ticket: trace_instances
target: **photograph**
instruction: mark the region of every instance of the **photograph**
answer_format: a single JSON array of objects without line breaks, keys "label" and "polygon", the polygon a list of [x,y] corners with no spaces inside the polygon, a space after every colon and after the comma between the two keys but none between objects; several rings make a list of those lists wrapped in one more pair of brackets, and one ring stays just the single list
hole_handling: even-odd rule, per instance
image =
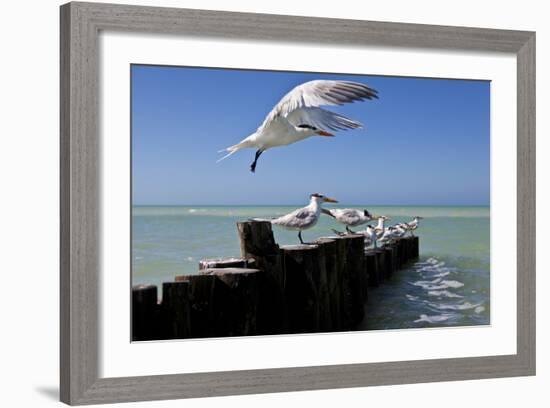
[{"label": "photograph", "polygon": [[462,78],[431,78],[319,72],[301,72],[203,67],[130,64],[131,142],[131,341],[141,341],[389,330],[484,326],[491,325],[490,214],[490,164],[491,81]]}]

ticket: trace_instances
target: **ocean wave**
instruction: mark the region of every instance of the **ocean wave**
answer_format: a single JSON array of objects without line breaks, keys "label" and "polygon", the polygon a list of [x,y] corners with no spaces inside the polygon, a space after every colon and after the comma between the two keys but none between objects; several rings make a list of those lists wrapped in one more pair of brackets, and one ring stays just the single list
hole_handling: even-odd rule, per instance
[{"label": "ocean wave", "polygon": [[429,291],[440,290],[451,288],[456,289],[464,286],[464,283],[454,280],[443,280],[440,278],[430,281],[420,281],[412,282],[411,284],[422,288]]},{"label": "ocean wave", "polygon": [[444,297],[451,298],[463,298],[464,296],[456,294],[447,290],[431,290],[426,293],[430,296]]},{"label": "ocean wave", "polygon": [[485,311],[485,307],[483,306],[479,306],[475,308],[474,312],[477,314],[479,314]]},{"label": "ocean wave", "polygon": [[481,306],[481,303],[475,304],[473,304],[469,302],[463,302],[465,303],[455,304],[443,304],[427,303],[432,307],[441,310],[454,310],[461,311],[465,310],[476,309]]},{"label": "ocean wave", "polygon": [[433,323],[438,323],[446,321],[455,316],[451,314],[447,314],[435,315],[429,316],[425,314],[421,314],[418,319],[413,322],[418,323],[422,322]]}]

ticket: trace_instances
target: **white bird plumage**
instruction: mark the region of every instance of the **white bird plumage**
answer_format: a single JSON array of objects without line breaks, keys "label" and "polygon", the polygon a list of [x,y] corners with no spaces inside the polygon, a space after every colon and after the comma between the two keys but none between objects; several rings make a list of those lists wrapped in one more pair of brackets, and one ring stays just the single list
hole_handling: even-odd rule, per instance
[{"label": "white bird plumage", "polygon": [[348,227],[352,227],[365,224],[373,219],[371,214],[367,210],[363,210],[353,209],[348,208],[346,209],[322,209],[322,213],[323,213],[332,217],[337,221],[345,225],[348,233],[355,233]]},{"label": "white bird plumage", "polygon": [[360,123],[333,112],[318,107],[328,105],[341,105],[352,102],[378,98],[377,91],[361,83],[350,81],[322,80],[313,80],[297,86],[288,93],[278,102],[255,132],[240,142],[221,151],[227,153],[220,161],[230,156],[243,148],[257,148],[254,161],[251,165],[251,172],[255,171],[257,161],[261,154],[270,148],[287,145],[300,141],[315,135],[324,136],[334,136],[326,130],[334,131],[352,129],[362,127]]},{"label": "white bird plumage", "polygon": [[310,202],[307,206],[300,208],[280,217],[273,219],[254,219],[258,221],[268,221],[275,225],[277,225],[288,230],[299,231],[298,236],[301,243],[304,244],[301,233],[304,230],[311,228],[317,224],[321,213],[322,203],[327,202],[338,203],[335,199],[330,198],[318,193],[315,193],[310,195]]}]

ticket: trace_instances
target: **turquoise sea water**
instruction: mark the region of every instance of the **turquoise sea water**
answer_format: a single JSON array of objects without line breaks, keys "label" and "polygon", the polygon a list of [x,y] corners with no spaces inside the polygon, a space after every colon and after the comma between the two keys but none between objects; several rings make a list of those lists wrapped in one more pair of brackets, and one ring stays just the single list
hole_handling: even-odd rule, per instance
[{"label": "turquoise sea water", "polygon": [[[367,306],[367,316],[360,329],[392,329],[422,327],[481,325],[490,323],[490,236],[489,207],[446,207],[348,206],[338,205],[342,207],[368,208],[373,214],[391,216],[389,224],[409,220],[416,215],[425,217],[417,233],[420,237],[420,259],[380,287],[370,291]],[[161,286],[163,281],[173,280],[174,276],[197,272],[200,258],[240,255],[235,222],[257,217],[265,218],[284,214],[299,206],[278,207],[260,206],[136,206],[132,210],[132,284],[150,283]],[[305,241],[332,234],[330,228],[343,229],[328,216],[323,216],[316,227],[303,233]],[[297,234],[274,227],[275,238],[279,244],[297,243]]]}]

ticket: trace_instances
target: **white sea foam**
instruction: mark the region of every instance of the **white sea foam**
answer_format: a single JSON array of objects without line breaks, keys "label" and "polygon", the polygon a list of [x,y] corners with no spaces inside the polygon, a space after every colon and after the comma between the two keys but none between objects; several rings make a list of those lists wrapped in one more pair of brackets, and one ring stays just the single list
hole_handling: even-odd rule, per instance
[{"label": "white sea foam", "polygon": [[451,305],[453,304],[439,304],[429,303],[430,306],[436,308],[440,310],[467,310],[475,308],[477,309],[481,304],[482,303],[474,304],[467,302],[463,302],[465,303]]},{"label": "white sea foam", "polygon": [[483,312],[484,310],[485,312],[485,307],[483,306],[479,306],[475,308],[474,312],[477,314],[479,314]]},{"label": "white sea foam", "polygon": [[463,298],[463,296],[456,294],[446,290],[430,290],[432,291],[428,291],[428,295],[433,296],[441,297],[456,298]]},{"label": "white sea foam", "polygon": [[459,288],[464,286],[464,283],[454,280],[444,280],[440,282],[442,285],[446,285],[446,287],[455,288]]},{"label": "white sea foam", "polygon": [[406,294],[407,299],[411,301],[415,301],[419,299],[419,297],[418,296],[414,296],[412,295]]},{"label": "white sea foam", "polygon": [[459,288],[465,285],[464,283],[454,280],[441,280],[441,277],[431,281],[418,281],[410,284],[418,286],[426,290],[433,291],[442,290],[450,288]]},{"label": "white sea foam", "polygon": [[422,322],[433,323],[437,323],[445,321],[451,318],[454,315],[448,314],[435,315],[429,316],[425,314],[421,314],[419,318],[413,322],[417,323]]},{"label": "white sea foam", "polygon": [[447,276],[452,272],[449,271],[445,271],[447,272],[442,272],[437,274],[431,275],[434,277],[439,277],[441,278]]}]

